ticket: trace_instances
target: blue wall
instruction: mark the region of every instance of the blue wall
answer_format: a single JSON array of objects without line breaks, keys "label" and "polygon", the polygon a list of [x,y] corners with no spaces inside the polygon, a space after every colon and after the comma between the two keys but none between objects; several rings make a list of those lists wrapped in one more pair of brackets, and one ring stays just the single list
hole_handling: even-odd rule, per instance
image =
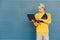
[{"label": "blue wall", "polygon": [[38,10],[37,9],[37,5],[38,7],[39,3],[44,3],[46,6],[46,11],[50,12],[52,16],[52,23],[49,28],[50,30],[50,40],[60,40],[60,30],[59,32],[60,28],[60,23],[59,25],[60,21],[60,1],[58,0],[44,0],[46,1],[42,0],[0,0],[0,40],[35,40],[36,39],[35,28],[33,24],[29,21],[26,15],[26,14],[31,13],[35,14]]}]

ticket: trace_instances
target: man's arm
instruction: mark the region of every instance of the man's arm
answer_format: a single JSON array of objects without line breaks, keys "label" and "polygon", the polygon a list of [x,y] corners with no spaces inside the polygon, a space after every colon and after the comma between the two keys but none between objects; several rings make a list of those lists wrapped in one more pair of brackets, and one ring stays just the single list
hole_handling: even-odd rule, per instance
[{"label": "man's arm", "polygon": [[[39,23],[36,21],[35,21],[32,19],[33,24],[37,27]],[[37,21],[38,17],[37,12],[35,15],[35,18]]]},{"label": "man's arm", "polygon": [[51,14],[49,13],[47,14],[48,18],[46,20],[42,20],[45,22],[43,23],[50,24],[51,22]]}]

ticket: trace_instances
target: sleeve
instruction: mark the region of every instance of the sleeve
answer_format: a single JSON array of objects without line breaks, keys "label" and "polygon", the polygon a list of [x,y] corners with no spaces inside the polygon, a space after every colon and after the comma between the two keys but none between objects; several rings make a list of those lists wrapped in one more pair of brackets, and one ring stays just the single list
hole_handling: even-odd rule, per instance
[{"label": "sleeve", "polygon": [[51,14],[50,13],[46,15],[49,17],[45,20],[44,19],[44,23],[49,24],[51,23]]},{"label": "sleeve", "polygon": [[[38,22],[37,21],[33,23],[36,27],[38,26]],[[36,13],[35,15],[35,19],[37,20],[38,19],[38,15]]]},{"label": "sleeve", "polygon": [[32,23],[35,24],[33,25],[37,27],[38,25],[38,23],[37,22]]}]

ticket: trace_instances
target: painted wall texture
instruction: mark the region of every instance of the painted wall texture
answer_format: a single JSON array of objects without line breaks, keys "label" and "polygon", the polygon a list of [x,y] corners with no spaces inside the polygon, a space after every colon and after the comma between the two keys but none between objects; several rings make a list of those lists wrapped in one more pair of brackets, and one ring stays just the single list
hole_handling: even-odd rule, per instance
[{"label": "painted wall texture", "polygon": [[46,11],[50,12],[52,16],[52,22],[49,27],[50,31],[50,35],[49,33],[50,37],[50,40],[60,40],[60,0],[0,0],[0,40],[36,40],[35,28],[33,24],[29,21],[26,14],[30,13],[34,14],[38,11],[37,6],[38,8],[39,3],[44,3],[46,6]]}]

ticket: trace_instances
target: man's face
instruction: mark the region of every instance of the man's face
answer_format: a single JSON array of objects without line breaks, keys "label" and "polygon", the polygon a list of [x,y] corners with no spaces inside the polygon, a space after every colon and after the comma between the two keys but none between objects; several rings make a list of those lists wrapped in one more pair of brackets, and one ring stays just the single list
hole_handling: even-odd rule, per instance
[{"label": "man's face", "polygon": [[44,10],[44,8],[42,7],[38,7],[38,11],[40,12],[43,12]]}]

